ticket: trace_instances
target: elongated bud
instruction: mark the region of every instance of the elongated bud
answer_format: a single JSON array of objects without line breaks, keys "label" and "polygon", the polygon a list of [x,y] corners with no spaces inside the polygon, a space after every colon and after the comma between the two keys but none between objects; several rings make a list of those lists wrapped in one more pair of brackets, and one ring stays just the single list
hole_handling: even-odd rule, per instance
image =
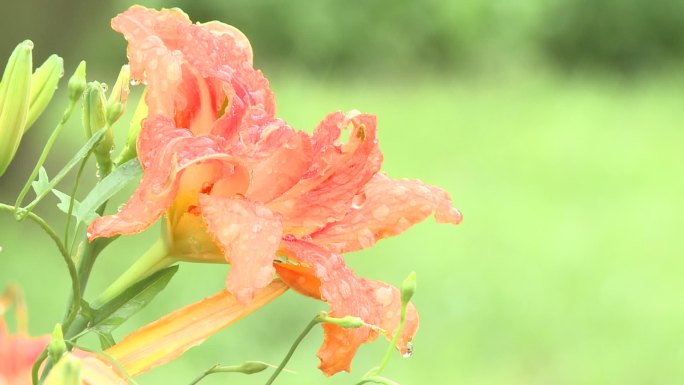
[{"label": "elongated bud", "polygon": [[[86,88],[83,101],[83,114],[82,116],[83,124],[87,138],[89,138],[107,124],[106,113],[106,104],[103,85],[96,81],[88,83]],[[113,131],[110,126],[98,144],[95,146],[94,153],[98,167],[98,171],[101,176],[107,175],[111,170],[112,165],[111,160],[111,154],[114,144]]]},{"label": "elongated bud", "polygon": [[128,65],[124,65],[121,69],[120,73],[107,101],[107,121],[110,125],[115,122],[123,115],[130,89],[130,69]]},{"label": "elongated bud", "polygon": [[100,82],[91,82],[86,85],[83,102],[82,121],[86,136],[89,139],[96,132],[106,125],[106,112],[104,91]]},{"label": "elongated bud", "polygon": [[365,322],[361,318],[352,316],[344,316],[346,317],[339,318],[327,317],[323,318],[323,322],[334,324],[340,326],[344,328],[359,328],[366,325]]},{"label": "elongated bud", "polygon": [[[269,367],[266,363],[255,361],[248,361],[230,371],[238,372],[246,374],[255,374],[267,369]],[[222,367],[218,367],[216,371],[221,371]]]},{"label": "elongated bud", "polygon": [[117,158],[116,163],[118,164],[122,164],[137,156],[137,149],[136,145],[138,136],[141,130],[143,119],[148,115],[148,108],[145,102],[146,90],[142,95],[131,120],[127,135],[126,143],[124,148]]},{"label": "elongated bud", "polygon": [[415,293],[416,285],[416,272],[411,272],[407,277],[401,284],[401,294],[402,304],[407,304]]},{"label": "elongated bud", "polygon": [[57,55],[52,54],[39,68],[36,69],[31,78],[31,88],[30,101],[26,125],[24,131],[28,130],[44,111],[47,107],[53,96],[57,88],[59,80],[63,75],[63,59]]},{"label": "elongated bud", "polygon": [[32,67],[32,54],[33,44],[30,40],[26,40],[17,46],[10,57],[2,77],[0,88],[0,176],[4,173],[12,160],[19,146],[25,128],[30,100],[31,77]]},{"label": "elongated bud", "polygon": [[81,366],[82,368],[81,362],[71,354],[66,354],[60,359],[50,372],[43,383],[45,385],[82,385]]},{"label": "elongated bud", "polygon": [[68,86],[69,97],[72,102],[78,101],[82,95],[86,87],[86,61],[81,61],[78,66],[71,78],[69,79]]},{"label": "elongated bud", "polygon": [[48,345],[48,353],[50,357],[53,362],[57,362],[67,350],[62,331],[61,324],[56,324],[53,330],[52,337]]}]

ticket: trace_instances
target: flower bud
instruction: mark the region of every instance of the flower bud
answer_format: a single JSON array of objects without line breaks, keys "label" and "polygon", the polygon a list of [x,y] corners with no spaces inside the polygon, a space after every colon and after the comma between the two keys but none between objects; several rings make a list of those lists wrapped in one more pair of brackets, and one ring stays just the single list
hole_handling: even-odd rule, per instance
[{"label": "flower bud", "polygon": [[359,328],[366,325],[365,322],[361,318],[352,316],[344,316],[346,317],[339,318],[327,317],[323,318],[323,322],[334,324],[340,326],[344,328]]},{"label": "flower bud", "polygon": [[106,112],[104,90],[101,83],[93,81],[87,84],[84,94],[82,116],[82,121],[87,139],[91,138],[93,134],[106,125]]},{"label": "flower bud", "polygon": [[[253,361],[247,361],[239,366],[235,371],[246,374],[255,374],[267,369],[269,366],[263,362]],[[220,366],[218,369],[220,372]]]},{"label": "flower bud", "polygon": [[401,296],[402,304],[407,304],[415,293],[416,285],[416,272],[411,272],[407,277],[401,284]]},{"label": "flower bud", "polygon": [[4,173],[14,156],[22,138],[27,118],[30,96],[32,65],[32,54],[33,44],[30,40],[26,40],[17,46],[10,57],[4,71],[0,85],[0,176]]},{"label": "flower bud", "polygon": [[124,65],[121,69],[120,73],[107,101],[107,121],[110,125],[117,121],[123,114],[129,93],[130,87],[130,69],[128,65]]},{"label": "flower bud", "polygon": [[51,100],[57,88],[59,80],[63,75],[63,58],[53,54],[38,68],[36,69],[31,78],[31,86],[30,101],[26,125],[24,131],[27,131],[44,111]]},{"label": "flower bud", "polygon": [[129,127],[125,146],[117,158],[116,163],[118,164],[122,164],[137,156],[137,150],[136,145],[138,136],[141,130],[143,119],[148,115],[148,108],[145,102],[146,91],[142,94],[131,121]]},{"label": "flower bud", "polygon": [[62,331],[61,324],[56,324],[53,330],[52,337],[47,347],[49,356],[53,362],[59,361],[63,354],[67,351],[67,347],[63,335]]},{"label": "flower bud", "polygon": [[81,362],[71,354],[66,354],[60,359],[50,372],[43,383],[45,385],[82,385],[81,366]]},{"label": "flower bud", "polygon": [[[95,81],[87,84],[83,100],[83,112],[82,116],[83,124],[87,138],[89,138],[107,124],[106,113],[106,104],[103,85]],[[98,144],[94,147],[94,152],[98,166],[98,170],[103,176],[109,173],[111,169],[111,154],[114,144],[113,131],[110,126]]]},{"label": "flower bud", "polygon": [[82,95],[86,87],[86,61],[81,61],[78,66],[71,78],[69,79],[68,86],[69,97],[72,102],[78,101]]}]

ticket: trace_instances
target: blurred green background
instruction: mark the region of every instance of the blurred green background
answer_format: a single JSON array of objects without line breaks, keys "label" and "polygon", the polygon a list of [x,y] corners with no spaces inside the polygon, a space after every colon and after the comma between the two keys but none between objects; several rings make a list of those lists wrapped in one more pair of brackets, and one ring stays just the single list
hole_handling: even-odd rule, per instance
[{"label": "blurred green background", "polygon": [[[459,227],[435,225],[433,219],[365,251],[346,256],[358,275],[399,284],[409,271],[417,270],[419,287],[415,302],[422,319],[412,358],[392,360],[387,375],[404,384],[679,384],[684,376],[684,258],[682,166],[684,162],[684,3],[676,0],[502,0],[424,1],[385,0],[315,1],[196,0],[192,1],[140,1],[147,6],[180,6],[196,21],[220,20],[243,29],[254,45],[256,66],[265,70],[278,97],[279,113],[295,127],[310,130],[328,111],[356,109],[378,115],[380,144],[385,156],[384,168],[391,176],[419,178],[449,190],[466,219]],[[36,62],[55,52],[65,57],[67,77],[82,58],[89,62],[89,78],[112,83],[125,57],[125,41],[109,29],[109,19],[132,1],[35,0],[3,3],[0,61],[4,63],[15,44],[28,37],[34,41]],[[298,333],[323,305],[290,293],[188,352],[183,358],[139,378],[142,384],[184,384],[216,362],[230,364],[252,359],[278,363]],[[9,215],[0,216],[0,287],[13,280],[26,288],[33,334],[48,332],[61,317],[68,288],[67,273],[53,245],[30,223],[15,224]],[[133,327],[222,289],[228,266],[183,265],[169,288],[114,336],[120,338]],[[278,384],[352,384],[380,360],[386,341],[364,346],[353,363],[353,372],[326,379],[315,368],[322,333],[318,330],[308,338],[288,366],[298,374],[283,373]],[[14,163],[0,182],[0,199],[12,203],[66,102],[58,96],[50,110],[25,137]],[[87,296],[92,298],[157,238],[157,227],[143,234],[118,241],[99,258]],[[83,142],[82,130],[75,116],[46,167],[52,176]],[[206,378],[205,384],[259,384],[268,376],[225,375]],[[60,224],[62,220],[51,197],[37,211]],[[118,124],[119,140],[125,134],[126,124]],[[94,169],[88,170],[89,183],[94,181]]]}]

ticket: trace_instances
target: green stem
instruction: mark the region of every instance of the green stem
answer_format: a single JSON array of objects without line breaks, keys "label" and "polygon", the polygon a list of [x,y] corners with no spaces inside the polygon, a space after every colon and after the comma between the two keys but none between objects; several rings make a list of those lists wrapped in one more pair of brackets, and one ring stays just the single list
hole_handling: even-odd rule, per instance
[{"label": "green stem", "polygon": [[47,347],[46,347],[34,363],[32,367],[32,373],[31,371],[32,379],[32,384],[34,385],[38,385],[39,381],[39,371],[42,364],[48,356]]},{"label": "green stem", "polygon": [[15,212],[21,205],[25,197],[29,191],[33,182],[38,174],[40,169],[44,163],[54,143],[70,117],[78,101],[71,100],[69,103],[60,121],[51,134],[36,165],[33,170],[28,180],[22,189],[15,203]]},{"label": "green stem", "polygon": [[376,375],[380,375],[384,370],[389,362],[389,361],[396,346],[401,333],[404,327],[406,321],[407,305],[406,303],[402,303],[400,323],[387,350],[379,367],[378,367]]},{"label": "green stem", "polygon": [[75,199],[76,194],[79,186],[81,177],[90,156],[86,156],[82,161],[76,176],[75,182],[71,192],[69,206],[66,219],[64,241],[65,245],[68,246],[69,233],[70,229],[71,220]]},{"label": "green stem", "polygon": [[311,330],[315,326],[323,321],[327,314],[321,312],[314,317],[302,332],[297,338],[292,345],[287,354],[281,363],[266,383],[266,385],[271,385],[282,371],[291,358],[297,348],[302,341],[305,337]]},{"label": "green stem", "polygon": [[[71,278],[73,295],[72,298],[73,304],[71,308],[71,312],[77,312],[81,299],[81,294],[80,283],[75,265],[65,246],[62,242],[59,236],[49,225],[46,221],[39,216],[31,212],[26,216],[39,225],[55,243],[67,266]],[[14,213],[16,209],[12,206],[0,203],[0,210]]]},{"label": "green stem", "polygon": [[168,256],[168,249],[164,241],[160,239],[142,256],[135,261],[130,267],[94,300],[90,303],[93,308],[97,308],[108,302],[120,294],[132,285],[139,281],[164,268],[168,267],[178,261],[174,258]]},{"label": "green stem", "polygon": [[[102,306],[124,292],[127,288],[152,274],[177,262],[177,259],[168,256],[168,249],[163,241],[159,240],[141,257],[134,262],[130,267],[95,299],[89,304],[92,308],[96,309]],[[85,317],[79,316],[69,326],[68,330],[65,327],[65,338],[72,339],[87,328],[88,321]],[[92,267],[92,263],[84,263],[81,268],[88,271]]]}]

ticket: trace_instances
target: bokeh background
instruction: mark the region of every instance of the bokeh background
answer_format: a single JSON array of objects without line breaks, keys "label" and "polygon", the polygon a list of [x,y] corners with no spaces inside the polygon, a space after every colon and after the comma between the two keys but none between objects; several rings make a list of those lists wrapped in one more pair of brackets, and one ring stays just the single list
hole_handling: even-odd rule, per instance
[{"label": "bokeh background", "polygon": [[[419,287],[415,299],[422,321],[411,359],[393,358],[386,375],[404,384],[680,384],[684,376],[684,258],[682,166],[684,162],[684,4],[677,0],[429,0],[421,1],[395,0],[220,0],[164,1],[139,1],[147,6],[180,6],[196,21],[220,20],[241,28],[254,44],[255,65],[265,71],[278,97],[279,113],[295,127],[310,130],[328,111],[356,109],[378,115],[380,144],[385,156],[384,168],[391,176],[419,178],[447,189],[466,218],[459,227],[437,225],[430,219],[400,236],[379,242],[373,249],[345,256],[358,275],[399,284],[409,271],[417,270]],[[89,78],[112,83],[125,57],[125,41],[109,29],[109,19],[132,1],[26,0],[4,1],[0,15],[0,62],[5,62],[15,44],[28,37],[34,41],[36,62],[55,52],[64,57],[68,77],[82,58],[88,61]],[[216,362],[231,364],[250,359],[278,363],[298,333],[323,305],[289,292],[274,303],[216,335],[175,362],[140,377],[141,384],[184,384]],[[61,317],[68,289],[67,273],[53,245],[29,222],[17,224],[5,213],[0,219],[0,286],[16,281],[24,287],[30,308],[30,332],[47,333]],[[169,288],[114,336],[221,289],[228,266],[183,265]],[[326,379],[315,369],[322,333],[318,329],[308,337],[288,367],[298,374],[282,373],[278,384],[351,384],[379,361],[387,342],[363,346],[349,373]],[[58,96],[50,109],[25,138],[13,165],[0,181],[0,200],[13,202],[66,102]],[[99,258],[88,294],[91,299],[158,237],[157,227],[139,235],[118,241]],[[45,166],[52,176],[85,140],[76,115]],[[206,378],[204,384],[255,384],[265,382],[266,374],[250,376],[224,374]],[[50,197],[37,211],[59,223],[63,220]],[[125,136],[126,124],[117,125],[117,136]],[[86,184],[94,181],[95,169],[89,169]]]}]

